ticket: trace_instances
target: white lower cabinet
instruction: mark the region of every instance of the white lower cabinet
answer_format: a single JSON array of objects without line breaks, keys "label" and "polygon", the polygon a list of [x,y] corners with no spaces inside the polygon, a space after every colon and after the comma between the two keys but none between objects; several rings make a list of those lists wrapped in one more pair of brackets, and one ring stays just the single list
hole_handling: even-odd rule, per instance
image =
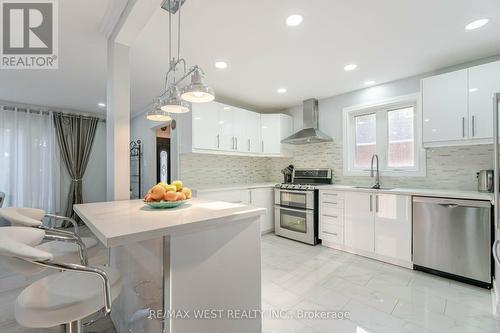
[{"label": "white lower cabinet", "polygon": [[261,217],[261,233],[266,233],[274,230],[274,212],[273,208],[274,204],[274,187],[263,187],[259,188],[250,188],[227,190],[222,189],[218,190],[204,191],[197,193],[197,197],[202,198],[219,201],[223,201],[233,203],[249,204],[261,208],[266,208],[266,214]]},{"label": "white lower cabinet", "polygon": [[255,188],[250,190],[250,204],[257,207],[262,208],[266,208],[268,214],[261,216],[261,232],[264,233],[270,232],[274,230],[274,188]]},{"label": "white lower cabinet", "polygon": [[381,194],[373,192],[348,192],[320,191],[319,235],[324,245],[395,264],[411,267],[411,197],[407,195]]},{"label": "white lower cabinet", "polygon": [[374,229],[373,199],[374,195],[370,193],[354,192],[347,192],[345,195],[345,245],[353,248],[370,252],[374,252]]},{"label": "white lower cabinet", "polygon": [[410,196],[386,194],[376,194],[375,199],[375,253],[384,256],[410,262],[411,260],[411,235],[412,231],[411,224],[411,201]]}]

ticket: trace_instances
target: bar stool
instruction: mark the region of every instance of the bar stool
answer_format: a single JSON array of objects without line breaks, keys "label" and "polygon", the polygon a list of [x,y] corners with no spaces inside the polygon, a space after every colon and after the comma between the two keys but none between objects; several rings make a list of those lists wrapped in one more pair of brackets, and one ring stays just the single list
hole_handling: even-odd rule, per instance
[{"label": "bar stool", "polygon": [[[19,226],[39,228],[46,231],[46,239],[52,240],[38,245],[37,248],[44,251],[52,253],[57,261],[66,262],[76,262],[78,259],[82,265],[88,265],[88,256],[94,256],[97,252],[97,240],[91,237],[82,237],[78,236],[78,225],[73,219],[66,217],[48,214],[44,210],[32,208],[12,207],[0,208],[0,217],[11,223],[12,226]],[[67,231],[43,226],[42,219],[46,217],[58,220],[64,220],[68,221],[74,226],[75,233]]]},{"label": "bar stool", "polygon": [[30,328],[48,328],[65,324],[66,333],[82,333],[81,320],[95,313],[101,312],[106,315],[110,313],[113,300],[117,297],[121,290],[121,279],[118,272],[109,267],[94,267],[83,265],[55,262],[53,254],[39,249],[33,246],[40,244],[46,235],[46,230],[36,228],[7,226],[0,228],[0,254],[14,270],[18,270],[20,262],[24,265],[39,266],[56,269],[62,272],[47,276],[33,283],[22,291],[15,302],[15,318],[20,325]]}]

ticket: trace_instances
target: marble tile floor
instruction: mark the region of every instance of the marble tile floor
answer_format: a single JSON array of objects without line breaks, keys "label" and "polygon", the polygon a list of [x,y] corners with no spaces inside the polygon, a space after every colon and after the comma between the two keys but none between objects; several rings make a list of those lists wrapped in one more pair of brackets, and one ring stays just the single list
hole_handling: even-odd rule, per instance
[{"label": "marble tile floor", "polygon": [[[471,333],[500,332],[500,319],[491,314],[492,300],[490,291],[431,275],[406,269],[319,246],[313,247],[271,235],[266,235],[262,237],[263,307],[265,314],[263,322],[263,333],[332,333],[373,333],[438,332]],[[13,317],[12,305],[21,288],[0,293],[0,333],[60,333],[62,329],[30,330],[18,326]],[[91,327],[86,328],[84,332],[116,333],[109,318],[103,318]],[[336,311],[348,314],[349,318],[344,320],[304,318],[296,317],[305,311],[309,314],[332,314]],[[287,319],[277,319],[269,314],[277,314],[278,309]]]}]

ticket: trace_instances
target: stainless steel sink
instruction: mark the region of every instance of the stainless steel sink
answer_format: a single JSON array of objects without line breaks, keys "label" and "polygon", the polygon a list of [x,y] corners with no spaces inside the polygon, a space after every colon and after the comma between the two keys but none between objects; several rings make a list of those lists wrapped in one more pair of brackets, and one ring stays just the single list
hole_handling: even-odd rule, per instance
[{"label": "stainless steel sink", "polygon": [[380,190],[392,190],[395,188],[391,188],[385,187],[375,188],[372,186],[354,186],[353,188],[361,189],[365,189]]}]

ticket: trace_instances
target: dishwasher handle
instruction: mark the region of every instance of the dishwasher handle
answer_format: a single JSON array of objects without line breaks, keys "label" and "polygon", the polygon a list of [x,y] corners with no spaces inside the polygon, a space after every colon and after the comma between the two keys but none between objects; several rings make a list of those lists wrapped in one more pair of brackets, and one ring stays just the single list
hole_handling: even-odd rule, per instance
[{"label": "dishwasher handle", "polygon": [[456,208],[460,206],[457,204],[449,204],[439,203],[439,205],[444,207],[451,208]]},{"label": "dishwasher handle", "polygon": [[484,200],[475,200],[459,199],[451,198],[429,197],[424,197],[414,196],[412,200],[414,203],[418,203],[437,204],[442,206],[446,206],[452,208],[450,205],[457,206],[473,207],[482,208],[491,208],[491,202]]}]

